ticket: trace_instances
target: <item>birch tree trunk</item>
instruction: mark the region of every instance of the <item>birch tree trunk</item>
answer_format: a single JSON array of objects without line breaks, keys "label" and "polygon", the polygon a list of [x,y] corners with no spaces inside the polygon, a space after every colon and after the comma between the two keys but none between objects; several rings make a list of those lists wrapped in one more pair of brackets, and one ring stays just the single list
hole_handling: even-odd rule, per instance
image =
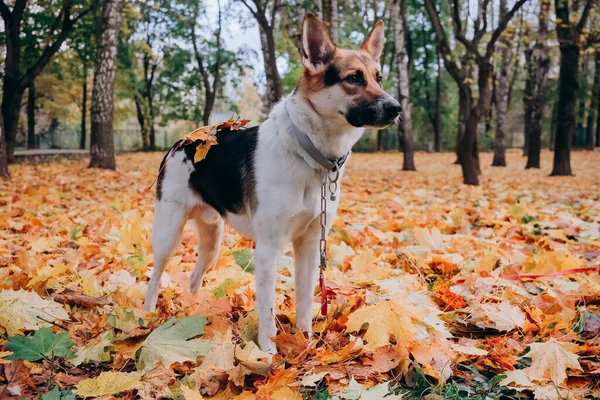
[{"label": "birch tree trunk", "polygon": [[113,130],[114,92],[115,69],[117,58],[117,46],[121,16],[121,0],[105,0],[102,16],[103,24],[98,47],[92,95],[91,124],[90,168],[116,169]]},{"label": "birch tree trunk", "polygon": [[402,120],[399,127],[402,131],[402,145],[404,157],[403,166],[403,170],[408,170],[412,171],[416,170],[414,162],[414,142],[412,128],[410,94],[408,68],[405,40],[405,20],[400,10],[404,8],[402,2],[407,0],[393,0],[391,7],[391,17],[394,30],[394,38],[396,57],[398,69],[398,86],[399,100],[402,107]]},{"label": "birch tree trunk", "polygon": [[323,20],[323,0],[314,0],[315,12],[316,16],[320,19]]},{"label": "birch tree trunk", "polygon": [[[505,151],[505,124],[508,107],[509,80],[510,58],[510,39],[507,34],[500,41],[500,67],[496,75],[496,124],[495,139],[494,156],[492,166],[506,166]],[[503,18],[507,12],[507,0],[500,0],[500,14],[499,18]]]},{"label": "birch tree trunk", "polygon": [[339,40],[339,13],[338,0],[329,0],[330,12],[330,16],[329,35],[332,42],[337,45]]}]

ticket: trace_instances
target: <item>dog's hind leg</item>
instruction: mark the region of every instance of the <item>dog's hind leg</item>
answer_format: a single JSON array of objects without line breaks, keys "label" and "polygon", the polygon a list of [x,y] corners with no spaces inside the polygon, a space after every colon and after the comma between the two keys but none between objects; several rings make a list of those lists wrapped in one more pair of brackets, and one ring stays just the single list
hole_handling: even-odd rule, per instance
[{"label": "dog's hind leg", "polygon": [[206,272],[217,261],[222,238],[224,226],[224,221],[220,214],[213,208],[208,206],[194,208],[190,218],[195,222],[199,238],[198,253],[198,257],[190,282],[190,291],[196,294],[202,285],[203,279]]},{"label": "dog's hind leg", "polygon": [[154,266],[145,299],[144,308],[147,311],[153,311],[156,306],[161,277],[165,270],[170,259],[178,246],[181,242],[182,232],[188,217],[188,210],[186,206],[180,202],[160,200],[155,202],[155,210],[152,234],[152,244],[154,255]]}]

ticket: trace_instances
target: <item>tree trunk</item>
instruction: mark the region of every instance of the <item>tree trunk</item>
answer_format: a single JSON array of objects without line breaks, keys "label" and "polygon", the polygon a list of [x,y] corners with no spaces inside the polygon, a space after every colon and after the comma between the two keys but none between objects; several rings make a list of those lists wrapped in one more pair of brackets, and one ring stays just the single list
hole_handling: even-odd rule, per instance
[{"label": "tree trunk", "polygon": [[331,41],[337,46],[339,39],[339,13],[338,0],[329,0],[330,12],[330,18],[329,33]]},{"label": "tree trunk", "polygon": [[552,113],[551,128],[550,135],[549,150],[554,152],[554,148],[556,133],[558,117],[559,112],[558,107],[558,100],[555,100],[553,104]]},{"label": "tree trunk", "polygon": [[274,34],[272,27],[263,27],[260,23],[259,25],[260,35],[264,66],[266,76],[267,90],[267,104],[269,107],[273,107],[281,97],[282,91],[281,79],[277,67]]},{"label": "tree trunk", "polygon": [[105,0],[102,16],[103,20],[103,26],[100,37],[97,54],[92,97],[92,110],[91,114],[92,126],[92,139],[90,151],[91,156],[90,167],[116,170],[113,132],[114,86],[115,69],[117,57],[117,45],[120,26],[122,0]]},{"label": "tree trunk", "polygon": [[462,136],[458,150],[458,159],[459,157],[463,175],[463,183],[469,185],[478,186],[479,182],[478,177],[480,173],[477,150],[477,144],[476,142],[478,121],[472,115],[466,125],[465,132]]},{"label": "tree trunk", "polygon": [[[505,151],[506,147],[505,142],[505,124],[508,107],[509,82],[510,56],[511,58],[510,49],[511,44],[509,39],[506,34],[500,41],[500,68],[496,75],[496,90],[495,94],[496,104],[496,126],[495,137],[494,156],[492,166],[506,166]],[[503,18],[507,12],[507,0],[500,0],[500,13],[499,18]]]},{"label": "tree trunk", "polygon": [[150,145],[148,126],[146,123],[146,120],[144,106],[142,103],[143,99],[140,98],[139,94],[135,94],[135,98],[136,114],[140,128],[142,140],[142,151],[149,151]]},{"label": "tree trunk", "polygon": [[600,96],[600,49],[596,50],[595,61],[595,66],[594,79],[592,91],[592,95],[590,109],[588,115],[587,123],[586,144],[586,149],[590,150],[594,150],[594,126],[598,104]]},{"label": "tree trunk", "polygon": [[[6,146],[6,156],[9,162],[14,162],[14,150],[22,98],[24,91],[37,76],[41,73],[52,58],[59,50],[73,28],[75,21],[91,10],[84,11],[75,19],[71,18],[72,1],[63,1],[59,16],[45,41],[45,46],[36,60],[22,74],[21,69],[21,25],[25,9],[27,5],[27,0],[15,0],[11,12],[2,1],[3,6],[2,17],[4,21],[5,56],[2,109]],[[59,29],[57,21],[61,21]],[[54,33],[58,27],[58,34]]]},{"label": "tree trunk", "polygon": [[437,59],[436,64],[438,67],[435,86],[436,87],[435,92],[434,120],[433,126],[434,132],[434,152],[441,152],[441,66],[439,60],[439,52],[436,51]]},{"label": "tree trunk", "polygon": [[380,152],[384,150],[383,137],[385,130],[381,129],[377,131],[377,151]]},{"label": "tree trunk", "polygon": [[600,147],[600,94],[599,92],[597,99],[597,107],[596,114],[597,118],[596,123],[596,147]]},{"label": "tree trunk", "polygon": [[570,161],[570,148],[571,142],[574,137],[576,128],[576,120],[575,111],[577,100],[577,92],[579,87],[578,76],[579,49],[577,45],[569,43],[561,45],[560,50],[561,54],[559,84],[558,110],[560,110],[560,116],[557,120],[555,139],[553,168],[551,176],[568,176],[572,175]]},{"label": "tree trunk", "polygon": [[6,154],[8,163],[14,162],[14,155],[15,141],[17,134],[21,106],[24,89],[18,86],[17,82],[6,75],[5,74],[3,89],[2,111],[4,123],[4,127],[6,147]]},{"label": "tree trunk", "polygon": [[573,138],[572,144],[573,148],[583,148],[587,145],[586,131],[585,127],[588,93],[589,89],[588,78],[588,68],[590,61],[590,52],[584,52],[582,62],[579,68],[578,77],[579,84],[578,93],[578,107],[576,120],[577,124],[575,135]]},{"label": "tree trunk", "polygon": [[207,91],[206,95],[204,111],[203,116],[203,122],[205,126],[209,125],[210,121],[210,117],[215,103],[216,97],[216,93],[211,92]]},{"label": "tree trunk", "polygon": [[4,125],[3,122],[2,113],[0,113],[0,178],[7,178],[11,175],[9,175],[7,158],[6,149],[6,145]]},{"label": "tree trunk", "polygon": [[4,125],[4,139],[6,143],[6,157],[9,164],[15,161],[13,156],[19,120],[19,116],[24,88],[20,83],[21,44],[20,40],[21,26],[23,11],[16,13],[16,2],[9,19],[4,18],[5,52],[3,85],[2,90],[2,110]]},{"label": "tree trunk", "polygon": [[34,81],[32,81],[29,86],[28,89],[27,114],[27,149],[35,149],[38,147],[35,132],[35,98],[36,94]]},{"label": "tree trunk", "polygon": [[402,119],[400,125],[402,132],[404,161],[403,159],[403,170],[415,171],[414,156],[414,142],[412,128],[410,93],[408,66],[406,58],[405,35],[405,24],[404,17],[400,12],[402,6],[399,2],[407,0],[393,0],[391,7],[391,16],[394,33],[396,57],[398,70],[398,86],[399,100],[402,107]]},{"label": "tree trunk", "polygon": [[315,13],[318,18],[322,20],[324,15],[323,12],[323,0],[314,0]]},{"label": "tree trunk", "polygon": [[548,1],[541,1],[540,6],[538,36],[533,50],[526,52],[526,62],[528,73],[526,86],[525,103],[524,107],[526,115],[525,128],[525,134],[528,139],[528,148],[526,169],[533,168],[540,168],[541,137],[542,133],[542,122],[546,107],[546,86],[547,78],[550,67],[550,58],[547,43],[548,38],[547,19],[549,14],[550,4]]},{"label": "tree trunk", "polygon": [[579,87],[579,56],[580,50],[579,45],[581,31],[585,25],[593,0],[586,0],[585,9],[578,23],[569,20],[569,8],[572,4],[563,0],[555,0],[555,12],[557,20],[561,20],[562,24],[557,24],[556,28],[560,49],[559,95],[557,107],[561,116],[557,119],[555,139],[553,169],[550,176],[567,176],[572,175],[570,161],[570,144],[575,135],[576,123],[575,109]]},{"label": "tree trunk", "polygon": [[461,141],[464,136],[466,128],[467,115],[469,114],[469,106],[466,105],[471,103],[469,97],[464,91],[459,88],[459,108],[457,129],[456,144],[456,151],[457,159],[454,164],[460,164],[461,150],[460,152]]},{"label": "tree trunk", "polygon": [[82,101],[81,128],[80,139],[80,149],[85,149],[86,145],[86,128],[87,106],[87,64],[83,63],[83,83],[82,90],[83,88]]}]

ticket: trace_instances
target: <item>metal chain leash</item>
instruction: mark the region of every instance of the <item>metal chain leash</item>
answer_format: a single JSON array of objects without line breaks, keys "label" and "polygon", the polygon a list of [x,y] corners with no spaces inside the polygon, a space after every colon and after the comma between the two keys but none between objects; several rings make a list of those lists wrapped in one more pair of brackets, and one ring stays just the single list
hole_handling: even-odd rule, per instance
[{"label": "metal chain leash", "polygon": [[336,166],[336,168],[332,171],[323,172],[321,176],[321,210],[320,217],[321,233],[319,249],[320,251],[320,268],[319,283],[321,291],[321,312],[323,316],[327,316],[327,290],[324,279],[324,271],[327,266],[327,243],[326,239],[327,233],[327,218],[326,214],[327,210],[327,191],[329,191],[331,201],[335,201],[338,184],[340,166]]}]

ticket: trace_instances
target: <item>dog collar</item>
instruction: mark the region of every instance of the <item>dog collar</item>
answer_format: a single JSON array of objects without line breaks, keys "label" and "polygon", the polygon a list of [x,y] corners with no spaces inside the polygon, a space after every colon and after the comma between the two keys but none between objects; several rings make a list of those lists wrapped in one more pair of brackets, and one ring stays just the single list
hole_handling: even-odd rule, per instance
[{"label": "dog collar", "polygon": [[310,156],[314,160],[324,168],[329,171],[335,171],[340,169],[344,164],[349,156],[350,152],[340,158],[334,159],[329,159],[321,152],[317,149],[307,134],[303,132],[292,122],[290,117],[290,125],[291,125],[293,134],[302,147]]}]

